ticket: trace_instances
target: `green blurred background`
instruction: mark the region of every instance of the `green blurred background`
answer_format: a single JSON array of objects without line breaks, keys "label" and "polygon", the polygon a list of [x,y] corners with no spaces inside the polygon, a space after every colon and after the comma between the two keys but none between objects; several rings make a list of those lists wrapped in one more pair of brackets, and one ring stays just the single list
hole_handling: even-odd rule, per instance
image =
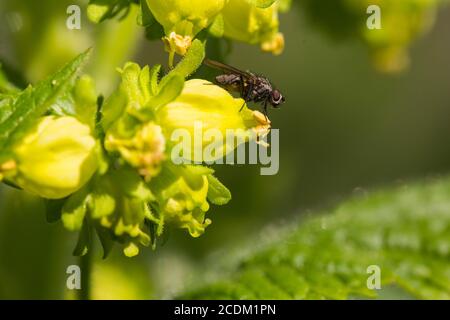
[{"label": "green blurred background", "polygon": [[[352,194],[420,178],[445,174],[450,171],[450,89],[450,7],[442,8],[432,30],[412,45],[410,68],[401,74],[387,75],[376,72],[370,63],[366,49],[359,41],[330,39],[305,17],[302,7],[295,5],[290,12],[281,16],[281,29],[286,39],[286,49],[281,58],[262,53],[254,46],[235,44],[228,60],[230,64],[269,76],[286,95],[287,101],[280,110],[271,110],[270,115],[274,128],[280,128],[280,172],[274,176],[259,176],[259,166],[215,166],[217,175],[232,192],[234,198],[228,206],[212,208],[209,213],[213,223],[202,237],[194,239],[181,230],[172,230],[166,243],[155,251],[145,250],[138,258],[124,258],[118,249],[102,263],[100,249],[95,255],[93,298],[164,298],[179,290],[204,271],[201,262],[219,249],[239,247],[249,235],[265,232],[268,225],[288,223],[293,216],[327,208]],[[30,0],[0,0],[0,58],[13,70],[29,70],[20,77],[33,82],[43,77],[92,44],[97,51],[87,71],[96,77],[100,91],[106,94],[112,90],[117,77],[113,69],[130,59],[141,64],[165,63],[166,57],[160,43],[149,43],[131,16],[121,23],[110,21],[97,27],[88,22],[83,10],[82,30],[68,31],[65,26],[66,8],[75,1],[37,1]],[[50,225],[45,222],[44,207],[40,200],[3,186],[0,190],[0,298],[66,298],[71,296],[65,289],[66,267],[78,261],[70,255],[77,237],[65,231],[60,224]],[[84,11],[86,3],[82,1],[81,6]]]}]

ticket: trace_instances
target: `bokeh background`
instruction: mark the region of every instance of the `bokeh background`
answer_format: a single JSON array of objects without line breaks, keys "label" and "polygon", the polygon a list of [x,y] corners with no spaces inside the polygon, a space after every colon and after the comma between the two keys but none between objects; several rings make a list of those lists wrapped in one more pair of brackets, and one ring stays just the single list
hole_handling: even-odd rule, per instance
[{"label": "bokeh background", "polygon": [[[263,53],[253,46],[235,43],[227,62],[240,68],[253,70],[270,77],[286,96],[288,102],[279,110],[271,110],[270,115],[274,128],[280,128],[280,172],[274,176],[259,176],[259,166],[215,166],[216,173],[232,192],[233,199],[228,206],[211,208],[209,215],[213,223],[202,237],[194,239],[180,229],[171,232],[166,243],[155,251],[144,250],[138,258],[124,258],[118,248],[107,261],[101,261],[100,249],[95,255],[93,298],[167,298],[206,272],[203,261],[217,251],[240,247],[251,235],[264,233],[270,225],[288,223],[295,216],[314,213],[331,206],[353,194],[411,180],[450,173],[450,40],[450,7],[444,7],[439,11],[433,28],[411,45],[411,67],[399,74],[385,74],[377,72],[370,62],[366,48],[360,41],[330,37],[316,26],[303,7],[295,2],[292,11],[281,16],[281,29],[286,39],[285,52],[279,58]],[[113,70],[129,59],[144,64],[166,63],[166,58],[161,43],[147,41],[142,30],[136,25],[133,13],[121,23],[109,21],[95,27],[85,16],[86,1],[78,2],[82,8],[82,29],[70,31],[65,27],[66,7],[77,1],[55,0],[0,0],[0,59],[10,70],[27,71],[26,75],[17,71],[15,79],[24,83],[38,81],[91,45],[95,47],[95,56],[87,71],[95,77],[100,91],[106,94],[112,90],[118,77]],[[46,223],[43,203],[38,199],[1,185],[0,190],[0,298],[18,299],[23,298],[68,298],[71,294],[65,290],[66,268],[78,260],[70,255],[77,237],[65,231],[61,225]]]}]

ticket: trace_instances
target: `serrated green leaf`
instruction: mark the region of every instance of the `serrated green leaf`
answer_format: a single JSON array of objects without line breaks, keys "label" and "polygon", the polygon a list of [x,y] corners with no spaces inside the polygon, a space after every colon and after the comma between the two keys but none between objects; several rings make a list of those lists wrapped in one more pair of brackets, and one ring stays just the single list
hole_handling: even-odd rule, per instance
[{"label": "serrated green leaf", "polygon": [[[379,192],[345,202],[327,215],[321,215],[303,220],[294,227],[285,227],[278,230],[279,235],[271,241],[261,245],[259,240],[251,243],[259,243],[258,247],[252,245],[245,251],[249,254],[238,259],[225,255],[224,261],[236,260],[233,268],[227,271],[227,278],[223,279],[219,276],[217,282],[196,288],[182,295],[181,298],[206,299],[276,299],[280,298],[297,299],[342,299],[367,297],[373,298],[382,293],[392,285],[402,288],[406,293],[420,299],[450,299],[450,244],[450,177],[445,180],[428,184],[419,184]],[[367,268],[373,265],[380,267],[382,291],[367,288],[367,280],[371,274]],[[218,269],[217,274],[223,273],[222,267]]]},{"label": "serrated green leaf", "polygon": [[208,193],[207,197],[210,202],[217,205],[224,205],[228,203],[231,199],[231,193],[217,178],[212,175],[208,175],[208,183],[209,181]]},{"label": "serrated green leaf", "polygon": [[5,121],[0,124],[0,150],[19,137],[34,120],[45,113],[57,99],[57,98],[73,85],[73,81],[78,74],[89,55],[91,49],[81,54],[56,73],[45,80],[37,84],[36,87],[29,87],[20,94],[14,104],[13,108],[13,112]]},{"label": "serrated green leaf", "polygon": [[10,117],[14,110],[14,105],[17,98],[17,96],[6,94],[0,94],[0,125],[6,120]]}]

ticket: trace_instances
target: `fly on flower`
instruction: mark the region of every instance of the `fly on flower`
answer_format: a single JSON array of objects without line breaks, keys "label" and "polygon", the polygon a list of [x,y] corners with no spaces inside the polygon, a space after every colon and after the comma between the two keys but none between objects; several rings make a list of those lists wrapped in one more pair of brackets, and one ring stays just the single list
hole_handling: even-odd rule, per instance
[{"label": "fly on flower", "polygon": [[229,91],[238,91],[245,102],[253,102],[262,104],[264,113],[267,116],[267,107],[270,103],[274,108],[279,108],[281,104],[285,102],[285,98],[278,89],[276,89],[266,77],[255,74],[249,71],[243,71],[223,63],[208,59],[205,59],[203,63],[210,67],[218,69],[225,73],[217,76],[216,76],[215,80],[217,84]]}]

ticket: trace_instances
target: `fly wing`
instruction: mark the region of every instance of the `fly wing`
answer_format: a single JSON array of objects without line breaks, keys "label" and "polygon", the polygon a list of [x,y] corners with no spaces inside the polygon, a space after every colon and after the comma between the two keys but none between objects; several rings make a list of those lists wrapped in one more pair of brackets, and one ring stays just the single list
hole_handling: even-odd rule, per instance
[{"label": "fly wing", "polygon": [[230,74],[230,73],[239,75],[248,79],[248,78],[252,78],[253,76],[251,73],[243,71],[231,66],[217,61],[211,60],[206,58],[203,62],[206,65],[213,68],[221,70],[226,73]]}]

